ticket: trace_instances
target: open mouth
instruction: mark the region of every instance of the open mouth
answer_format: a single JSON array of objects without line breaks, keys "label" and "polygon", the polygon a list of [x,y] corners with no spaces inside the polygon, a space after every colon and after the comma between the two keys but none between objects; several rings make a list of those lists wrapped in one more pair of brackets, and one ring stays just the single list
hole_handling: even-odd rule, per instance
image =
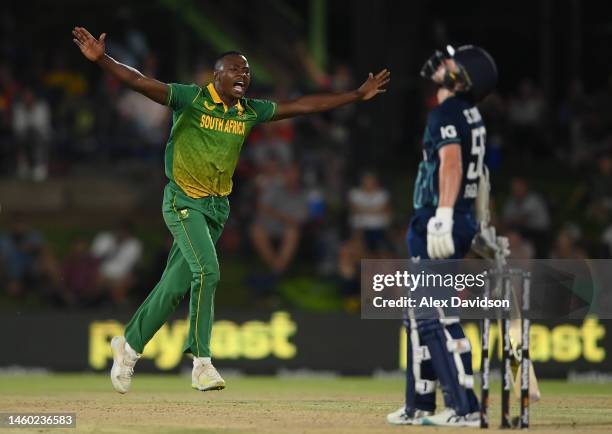
[{"label": "open mouth", "polygon": [[244,93],[245,87],[245,83],[242,81],[236,81],[233,85],[233,89],[236,93],[240,93],[240,94]]}]

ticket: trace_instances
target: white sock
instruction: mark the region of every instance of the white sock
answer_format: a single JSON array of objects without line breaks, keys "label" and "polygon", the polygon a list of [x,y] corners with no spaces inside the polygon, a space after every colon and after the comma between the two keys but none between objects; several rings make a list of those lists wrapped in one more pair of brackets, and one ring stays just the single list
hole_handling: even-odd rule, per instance
[{"label": "white sock", "polygon": [[194,366],[199,365],[210,364],[211,362],[211,357],[194,357],[193,362]]},{"label": "white sock", "polygon": [[138,353],[133,349],[131,347],[126,340],[125,345],[125,349],[128,354],[131,358],[136,359],[140,358],[140,354]]}]

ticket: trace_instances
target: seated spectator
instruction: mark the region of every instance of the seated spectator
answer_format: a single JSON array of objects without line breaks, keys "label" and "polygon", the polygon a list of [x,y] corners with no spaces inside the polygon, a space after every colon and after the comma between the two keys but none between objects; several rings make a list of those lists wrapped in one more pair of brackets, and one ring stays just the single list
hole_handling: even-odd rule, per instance
[{"label": "seated spectator", "polygon": [[121,222],[113,232],[104,232],[97,234],[92,243],[91,254],[100,261],[100,280],[102,287],[108,290],[112,302],[116,304],[122,304],[127,301],[128,293],[135,283],[135,270],[142,257],[142,242],[133,235],[132,225],[127,222]]},{"label": "seated spectator", "polygon": [[517,96],[511,99],[508,109],[508,114],[509,122],[516,127],[523,128],[533,128],[537,127],[542,118],[545,107],[545,102],[543,98],[542,91],[529,79],[523,79],[520,83],[518,89]]},{"label": "seated spectator", "polygon": [[511,231],[504,234],[508,239],[509,243],[510,253],[509,259],[515,259],[519,260],[532,259],[535,254],[535,250],[532,243],[521,236],[519,232],[515,231]]},{"label": "seated spectator", "polygon": [[270,160],[275,160],[283,166],[286,166],[293,161],[293,154],[292,143],[294,134],[291,125],[291,121],[284,121],[280,122],[266,123],[260,125],[251,140],[249,149],[254,165],[259,168],[263,166]]},{"label": "seated spectator", "polygon": [[41,235],[36,231],[30,228],[24,221],[22,216],[13,216],[13,225],[10,231],[4,235],[0,235],[0,275],[4,275],[3,279],[6,283],[6,291],[9,296],[16,297],[22,296],[28,291],[32,289],[36,281],[37,263],[44,245],[44,241]]},{"label": "seated spectator", "polygon": [[256,197],[261,197],[265,192],[271,189],[276,189],[282,186],[284,182],[284,178],[283,167],[276,158],[271,157],[260,165],[259,171],[253,180]]},{"label": "seated spectator", "polygon": [[372,173],[366,173],[362,176],[360,186],[350,191],[348,197],[351,215],[350,216],[350,224],[352,231],[362,238],[369,254],[375,254],[384,251],[392,250],[391,244],[388,239],[387,232],[391,221],[390,197],[388,192],[380,186],[377,176]]},{"label": "seated spectator", "polygon": [[511,99],[508,106],[508,120],[511,127],[511,140],[514,147],[521,149],[523,154],[532,155],[535,153],[541,153],[545,148],[543,141],[542,127],[546,106],[542,91],[529,79],[523,79],[519,85],[517,96]]},{"label": "seated spectator", "polygon": [[32,90],[27,88],[22,91],[20,101],[14,104],[13,115],[13,131],[15,135],[17,144],[17,175],[22,178],[31,178],[37,181],[43,181],[47,178],[48,172],[49,144],[51,137],[51,112],[49,106],[45,100],[38,98]]},{"label": "seated spectator", "polygon": [[530,190],[529,184],[524,178],[516,177],[511,181],[511,195],[503,207],[502,220],[507,227],[518,231],[521,235],[534,243],[536,250],[536,258],[544,258],[547,252],[547,247],[550,224],[550,218],[547,206],[542,197],[538,194]]},{"label": "seated spectator", "polygon": [[62,264],[63,287],[60,296],[64,304],[68,305],[85,306],[90,306],[98,304],[101,300],[102,296],[99,281],[99,262],[89,250],[87,241],[82,238],[78,238],[72,244],[70,253],[64,260]]},{"label": "seated spectator", "polygon": [[34,287],[38,294],[45,299],[56,302],[61,300],[56,296],[62,292],[62,275],[61,264],[56,255],[53,249],[50,245],[46,244],[41,248],[38,260],[36,261],[35,280]]},{"label": "seated spectator", "polygon": [[284,182],[280,184],[273,184],[261,191],[257,207],[257,215],[251,228],[250,235],[255,249],[265,263],[276,273],[281,274],[287,269],[295,255],[300,241],[302,225],[305,221],[308,213],[308,207],[306,195],[300,184],[300,172],[297,166],[291,166],[284,173]]},{"label": "seated spectator", "polygon": [[554,243],[550,256],[553,259],[584,259],[588,256],[586,251],[581,244],[581,231],[577,226],[571,225],[565,225],[558,234]]},{"label": "seated spectator", "polygon": [[[127,120],[131,131],[143,142],[145,147],[144,152],[157,155],[160,146],[166,141],[168,134],[168,126],[170,117],[170,113],[166,107],[157,103],[137,92],[126,90],[122,95],[117,102],[117,108],[122,117]],[[156,75],[156,60],[155,56],[148,56],[145,60],[145,64],[143,68],[143,73],[148,76],[153,77]]]},{"label": "seated spectator", "polygon": [[346,296],[354,296],[359,294],[360,288],[360,273],[361,259],[366,256],[365,246],[362,238],[354,235],[350,238],[343,242],[339,250],[338,259],[338,275],[340,283],[340,289],[342,294]]}]

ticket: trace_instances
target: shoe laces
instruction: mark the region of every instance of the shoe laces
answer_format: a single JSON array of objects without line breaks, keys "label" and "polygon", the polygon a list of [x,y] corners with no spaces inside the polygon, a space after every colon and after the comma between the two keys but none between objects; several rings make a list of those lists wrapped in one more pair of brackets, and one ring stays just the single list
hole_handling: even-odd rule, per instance
[{"label": "shoe laces", "polygon": [[123,361],[123,366],[118,377],[118,378],[126,380],[129,380],[134,374],[134,368],[136,361],[137,360],[131,360],[127,358],[126,357]]}]

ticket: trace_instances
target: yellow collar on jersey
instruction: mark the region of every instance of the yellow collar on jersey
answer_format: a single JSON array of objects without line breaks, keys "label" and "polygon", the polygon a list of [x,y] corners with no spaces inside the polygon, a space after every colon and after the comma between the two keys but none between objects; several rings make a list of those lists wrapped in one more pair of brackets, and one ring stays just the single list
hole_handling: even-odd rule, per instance
[{"label": "yellow collar on jersey", "polygon": [[[227,112],[228,108],[226,104],[222,101],[217,92],[212,81],[207,86],[207,90],[208,90],[214,103],[217,104],[223,104],[224,111]],[[244,109],[240,101],[241,100],[238,100],[235,105],[239,114],[243,113]]]}]

